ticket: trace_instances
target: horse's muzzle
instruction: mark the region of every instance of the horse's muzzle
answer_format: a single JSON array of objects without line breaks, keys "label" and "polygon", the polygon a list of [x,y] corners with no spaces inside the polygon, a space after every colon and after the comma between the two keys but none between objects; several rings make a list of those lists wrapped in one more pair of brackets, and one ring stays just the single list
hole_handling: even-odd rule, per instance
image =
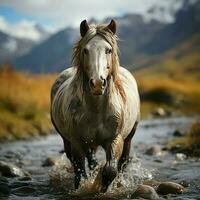
[{"label": "horse's muzzle", "polygon": [[101,77],[101,79],[93,79],[93,78],[89,80],[89,84],[91,91],[93,95],[101,95],[103,94],[105,89],[107,85],[107,80]]}]

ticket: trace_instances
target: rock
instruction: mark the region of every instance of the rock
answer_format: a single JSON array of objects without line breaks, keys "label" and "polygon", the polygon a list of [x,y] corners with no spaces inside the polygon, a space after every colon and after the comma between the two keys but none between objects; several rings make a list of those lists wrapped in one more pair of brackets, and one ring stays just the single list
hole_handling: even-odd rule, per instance
[{"label": "rock", "polygon": [[145,185],[147,185],[153,187],[154,189],[158,189],[157,188],[160,184],[161,182],[151,179],[150,180],[146,180],[142,183]]},{"label": "rock", "polygon": [[176,153],[175,158],[177,161],[182,161],[186,159],[187,157],[185,154],[181,153]]},{"label": "rock", "polygon": [[30,174],[24,171],[18,167],[10,163],[4,162],[5,161],[0,161],[0,173],[2,176],[9,177],[21,177],[30,175]]},{"label": "rock", "polygon": [[57,160],[57,158],[56,157],[52,157],[51,156],[47,157],[47,159],[43,162],[42,166],[45,167],[54,166],[56,164]]},{"label": "rock", "polygon": [[180,137],[184,135],[180,130],[176,129],[173,133],[173,136]]},{"label": "rock", "polygon": [[160,156],[162,153],[161,147],[158,145],[153,145],[153,146],[147,149],[146,154],[149,155]]},{"label": "rock", "polygon": [[180,194],[184,192],[185,190],[185,189],[182,185],[172,182],[163,182],[158,186],[157,190],[158,194],[166,195],[169,194]]},{"label": "rock", "polygon": [[152,112],[151,114],[156,117],[166,117],[171,115],[171,112],[167,111],[160,107],[158,108],[153,111]]},{"label": "rock", "polygon": [[191,184],[187,181],[183,180],[180,182],[178,183],[184,187],[189,187],[190,185]]},{"label": "rock", "polygon": [[154,188],[150,186],[146,185],[139,185],[135,192],[131,195],[131,198],[142,198],[146,199],[155,200],[159,199],[159,197]]}]

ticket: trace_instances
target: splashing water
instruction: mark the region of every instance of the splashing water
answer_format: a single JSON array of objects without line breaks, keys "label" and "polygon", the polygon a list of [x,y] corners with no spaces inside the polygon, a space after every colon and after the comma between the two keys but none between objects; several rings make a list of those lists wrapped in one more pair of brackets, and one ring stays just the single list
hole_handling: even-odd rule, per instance
[{"label": "splashing water", "polygon": [[69,161],[64,154],[63,154],[49,173],[50,178],[51,182],[56,188],[64,190],[68,195],[82,197],[98,195],[98,196],[107,197],[129,197],[132,192],[137,188],[137,186],[147,179],[152,179],[152,175],[153,171],[148,170],[143,167],[140,160],[135,156],[131,158],[128,164],[123,173],[119,173],[112,183],[109,187],[108,191],[104,194],[99,194],[99,190],[101,185],[101,170],[105,164],[101,161],[96,168],[92,172],[87,169],[88,179],[82,180],[79,189],[75,191],[73,187],[74,183],[74,176],[73,169]]}]

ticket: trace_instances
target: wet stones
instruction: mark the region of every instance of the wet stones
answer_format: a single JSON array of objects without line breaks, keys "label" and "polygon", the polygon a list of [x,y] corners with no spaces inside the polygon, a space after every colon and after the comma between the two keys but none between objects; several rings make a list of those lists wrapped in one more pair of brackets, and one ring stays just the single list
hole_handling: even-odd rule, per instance
[{"label": "wet stones", "polygon": [[168,117],[172,115],[173,114],[169,111],[168,111],[161,107],[156,108],[158,109],[153,110],[151,114],[155,117],[159,117],[163,118],[164,117]]},{"label": "wet stones", "polygon": [[185,154],[181,153],[176,153],[175,155],[175,159],[178,161],[182,161],[186,159],[187,157]]},{"label": "wet stones", "polygon": [[136,199],[141,198],[153,200],[159,199],[159,195],[177,194],[182,194],[185,190],[185,188],[181,185],[177,183],[171,182],[160,182],[152,180],[148,180],[150,181],[145,181],[143,185],[139,185],[137,189],[135,191],[131,196],[131,198]]},{"label": "wet stones", "polygon": [[142,198],[146,199],[155,200],[159,199],[159,197],[154,188],[150,186],[146,185],[139,185],[135,192],[131,195],[131,198]]},{"label": "wet stones", "polygon": [[0,161],[0,173],[2,176],[9,177],[20,177],[29,176],[29,173],[26,172],[15,165],[10,163],[8,163],[4,161]]},{"label": "wet stones", "polygon": [[157,190],[158,194],[166,195],[169,194],[182,194],[185,190],[185,189],[182,185],[172,182],[163,182],[158,186]]},{"label": "wet stones", "polygon": [[173,136],[178,137],[180,137],[184,135],[184,133],[177,129],[173,132]]},{"label": "wet stones", "polygon": [[147,155],[160,156],[162,155],[162,150],[160,146],[158,145],[154,145],[150,147],[146,150],[146,153]]},{"label": "wet stones", "polygon": [[58,159],[56,157],[52,157],[50,156],[46,158],[46,161],[45,159],[42,165],[43,167],[47,167],[54,166],[56,163]]}]

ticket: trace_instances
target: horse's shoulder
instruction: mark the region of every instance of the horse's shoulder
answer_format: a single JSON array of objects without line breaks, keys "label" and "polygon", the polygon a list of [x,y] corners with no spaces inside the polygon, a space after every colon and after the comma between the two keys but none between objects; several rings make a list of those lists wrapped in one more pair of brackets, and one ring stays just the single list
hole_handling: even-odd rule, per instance
[{"label": "horse's shoulder", "polygon": [[120,78],[122,81],[122,83],[125,82],[135,85],[137,85],[136,81],[133,75],[130,71],[125,68],[120,66],[119,69],[119,74]]},{"label": "horse's shoulder", "polygon": [[75,68],[73,67],[69,67],[71,68],[66,69],[60,73],[53,84],[51,88],[51,99],[53,99],[53,98],[60,87],[63,83],[71,77],[74,76],[75,72]]}]

